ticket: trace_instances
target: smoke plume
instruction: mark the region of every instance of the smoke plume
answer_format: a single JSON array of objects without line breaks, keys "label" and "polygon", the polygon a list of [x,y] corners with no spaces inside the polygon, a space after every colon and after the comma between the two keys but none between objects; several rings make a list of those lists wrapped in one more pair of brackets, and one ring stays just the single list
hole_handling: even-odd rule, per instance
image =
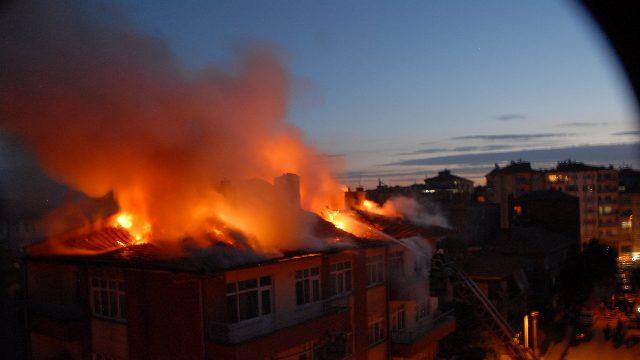
[{"label": "smoke plume", "polygon": [[[150,224],[155,239],[168,239],[191,235],[212,215],[239,226],[255,225],[241,230],[256,236],[265,248],[292,248],[295,236],[287,233],[284,239],[275,229],[278,223],[297,223],[295,210],[279,217],[277,200],[269,198],[268,214],[252,220],[250,211],[237,210],[243,204],[230,204],[213,188],[226,178],[233,183],[246,179],[259,179],[271,182],[275,176],[288,172],[301,175],[302,207],[315,211],[341,202],[340,190],[314,149],[305,144],[299,130],[285,121],[291,78],[280,53],[271,46],[255,44],[237,52],[237,62],[225,70],[212,66],[196,73],[182,66],[162,41],[136,32],[116,10],[106,22],[91,16],[91,9],[69,1],[43,2],[15,4],[0,20],[0,66],[0,125],[23,139],[50,177],[92,196],[103,196],[112,190],[121,209]],[[259,197],[250,206],[265,210]],[[267,230],[259,226],[271,222]]]},{"label": "smoke plume", "polygon": [[382,206],[372,201],[366,200],[363,205],[363,210],[379,215],[391,217],[403,218],[417,225],[428,226],[438,226],[446,228],[450,227],[446,219],[437,205],[433,203],[424,201],[420,204],[416,199],[404,196],[395,196],[387,200]]}]

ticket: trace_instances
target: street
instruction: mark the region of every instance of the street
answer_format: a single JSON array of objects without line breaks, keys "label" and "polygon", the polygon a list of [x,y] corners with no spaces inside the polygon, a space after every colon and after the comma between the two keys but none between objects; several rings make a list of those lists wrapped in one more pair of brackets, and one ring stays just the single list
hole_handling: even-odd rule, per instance
[{"label": "street", "polygon": [[570,347],[564,359],[576,360],[587,359],[592,359],[597,360],[606,359],[625,360],[640,359],[640,344],[636,344],[628,349],[625,345],[615,348],[611,340],[607,341],[604,339],[603,329],[606,324],[606,319],[597,314],[594,324],[593,337],[591,341],[582,343],[576,346]]}]

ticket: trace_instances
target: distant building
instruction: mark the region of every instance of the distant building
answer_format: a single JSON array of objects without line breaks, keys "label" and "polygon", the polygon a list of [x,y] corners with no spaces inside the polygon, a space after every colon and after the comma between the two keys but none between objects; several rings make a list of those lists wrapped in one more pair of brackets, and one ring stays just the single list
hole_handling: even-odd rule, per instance
[{"label": "distant building", "polygon": [[580,203],[578,198],[557,190],[546,190],[544,191],[535,191],[524,194],[512,200],[511,213],[511,226],[524,227],[534,227],[541,228],[554,233],[563,235],[574,240],[576,244],[580,244]]},{"label": "distant building", "polygon": [[508,166],[500,167],[497,163],[494,169],[486,175],[487,195],[490,201],[500,204],[500,227],[504,229],[509,228],[510,216],[510,207],[511,199],[532,191],[542,190],[545,188],[544,175],[541,171],[532,169],[530,163],[522,160],[516,162],[512,161]]},{"label": "distant building", "polygon": [[510,256],[506,256],[497,251],[482,250],[480,252],[469,255],[464,262],[464,269],[470,278],[474,280],[478,286],[495,306],[502,316],[511,321],[517,322],[527,310],[527,298],[529,285],[520,260]]},{"label": "distant building", "polygon": [[556,168],[548,171],[545,175],[548,189],[559,190],[578,198],[580,202],[581,240],[583,244],[597,238],[618,250],[618,192],[619,186],[618,171],[612,167],[591,166],[583,163],[568,160],[559,162]]},{"label": "distant building", "polygon": [[634,255],[640,254],[640,172],[629,168],[622,168],[619,172],[619,191],[619,216],[620,226],[619,231],[620,253],[624,254],[635,253]]},{"label": "distant building", "polygon": [[441,192],[453,194],[473,193],[473,181],[451,174],[450,170],[446,169],[439,172],[437,176],[430,178],[426,177],[424,181],[425,185],[425,192],[430,193],[439,193]]},{"label": "distant building", "polygon": [[640,171],[634,170],[629,167],[624,167],[619,170],[619,178],[620,192],[640,193]]}]

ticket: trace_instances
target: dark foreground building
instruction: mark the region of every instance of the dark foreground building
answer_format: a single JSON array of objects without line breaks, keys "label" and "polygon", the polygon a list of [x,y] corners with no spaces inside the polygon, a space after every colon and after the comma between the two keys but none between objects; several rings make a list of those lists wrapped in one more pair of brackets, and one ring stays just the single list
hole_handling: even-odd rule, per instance
[{"label": "dark foreground building", "polygon": [[[262,260],[250,254],[225,245],[217,245],[198,256],[168,257],[151,244],[125,246],[90,256],[80,254],[89,250],[111,249],[119,243],[131,244],[131,237],[122,229],[108,228],[64,240],[66,249],[75,251],[80,255],[52,255],[37,248],[31,250],[27,259],[28,325],[31,355],[35,359],[357,359],[435,359],[438,351],[438,341],[455,329],[455,321],[451,314],[440,314],[438,299],[429,295],[428,278],[423,270],[429,266],[424,257],[395,242],[357,239],[320,220],[320,233],[328,237],[338,238],[350,244],[321,250],[290,253],[276,259]],[[433,238],[411,247],[429,249]],[[228,262],[232,258],[243,260],[239,266]]]}]

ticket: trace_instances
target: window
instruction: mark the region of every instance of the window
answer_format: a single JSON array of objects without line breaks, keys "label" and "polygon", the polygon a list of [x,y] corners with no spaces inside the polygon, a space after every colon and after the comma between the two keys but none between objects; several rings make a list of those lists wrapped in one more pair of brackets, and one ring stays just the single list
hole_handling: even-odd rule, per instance
[{"label": "window", "polygon": [[367,286],[370,286],[384,282],[384,259],[383,255],[376,255],[378,256],[367,257],[366,261],[367,281]]},{"label": "window", "polygon": [[383,319],[378,319],[368,324],[368,344],[371,346],[381,342],[385,339]]},{"label": "window", "polygon": [[612,213],[612,207],[610,206],[600,206],[599,208],[599,212],[601,215],[604,214],[608,214]]},{"label": "window", "polygon": [[330,286],[331,296],[336,296],[348,293],[352,290],[352,266],[351,261],[342,262],[336,263],[330,265]]},{"label": "window", "polygon": [[392,334],[402,330],[406,327],[406,314],[404,305],[399,305],[393,312],[391,315],[391,328]]},{"label": "window", "polygon": [[423,302],[425,303],[420,303],[416,305],[416,321],[419,321],[427,317],[429,311],[429,306],[427,302]]},{"label": "window", "polygon": [[126,301],[125,282],[121,280],[93,277],[91,279],[91,306],[92,314],[99,317],[118,320],[126,320],[127,315],[126,310]]},{"label": "window", "polygon": [[404,251],[396,251],[389,254],[389,270],[392,276],[404,276]]},{"label": "window", "polygon": [[296,305],[302,305],[321,300],[320,299],[320,284],[319,267],[313,267],[311,268],[302,270],[298,270],[295,272],[296,284]]},{"label": "window", "polygon": [[264,277],[249,279],[236,282],[227,283],[227,313],[229,318],[229,322],[234,323],[254,318],[263,315],[267,315],[271,313],[271,301],[272,283],[270,275]]}]

